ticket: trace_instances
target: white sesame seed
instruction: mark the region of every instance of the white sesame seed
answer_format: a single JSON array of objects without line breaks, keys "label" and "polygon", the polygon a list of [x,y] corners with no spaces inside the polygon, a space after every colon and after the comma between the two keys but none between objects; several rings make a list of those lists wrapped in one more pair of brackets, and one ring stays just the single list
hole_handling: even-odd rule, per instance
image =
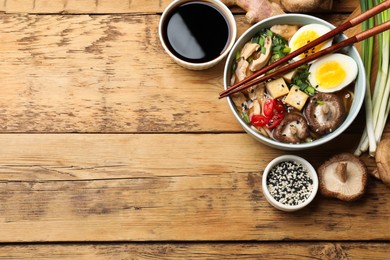
[{"label": "white sesame seed", "polygon": [[312,191],[313,187],[312,188],[313,181],[310,176],[306,168],[300,164],[296,162],[292,161],[286,161],[278,164],[273,167],[268,174],[267,179],[267,187],[271,195],[278,201],[284,204],[289,205],[297,205],[305,201],[310,195]]}]

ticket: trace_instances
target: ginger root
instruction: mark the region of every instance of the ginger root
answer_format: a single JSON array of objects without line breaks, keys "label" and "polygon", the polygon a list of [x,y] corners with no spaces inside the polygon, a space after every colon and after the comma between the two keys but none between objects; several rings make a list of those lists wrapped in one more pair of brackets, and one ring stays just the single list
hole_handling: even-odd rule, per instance
[{"label": "ginger root", "polygon": [[280,5],[282,9],[288,12],[309,12],[321,10],[331,10],[333,5],[333,0],[280,0]]},{"label": "ginger root", "polygon": [[243,9],[247,11],[246,16],[248,23],[255,23],[260,21],[264,19],[278,14],[282,14],[284,13],[280,6],[267,0],[222,0],[222,2],[228,6],[236,5]]},{"label": "ginger root", "polygon": [[333,0],[222,0],[220,1],[229,6],[237,5],[244,10],[247,11],[246,16],[248,23],[255,23],[272,16],[286,12],[309,12],[321,10],[332,10]]}]

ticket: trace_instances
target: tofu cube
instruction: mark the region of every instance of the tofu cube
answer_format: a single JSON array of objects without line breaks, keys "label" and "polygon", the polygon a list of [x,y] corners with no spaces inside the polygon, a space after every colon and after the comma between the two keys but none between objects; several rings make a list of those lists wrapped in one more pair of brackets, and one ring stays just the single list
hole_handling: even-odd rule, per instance
[{"label": "tofu cube", "polygon": [[309,96],[298,88],[299,87],[293,86],[290,90],[287,96],[284,101],[286,103],[294,107],[299,110],[303,110],[302,109],[306,102]]},{"label": "tofu cube", "polygon": [[289,91],[288,87],[283,78],[279,78],[275,80],[273,80],[271,81],[266,83],[266,87],[267,91],[273,99],[274,98],[278,98],[288,94],[289,92]]},{"label": "tofu cube", "polygon": [[296,69],[294,70],[293,70],[289,72],[286,74],[282,75],[283,78],[286,82],[291,83],[292,79],[295,75],[297,71]]}]

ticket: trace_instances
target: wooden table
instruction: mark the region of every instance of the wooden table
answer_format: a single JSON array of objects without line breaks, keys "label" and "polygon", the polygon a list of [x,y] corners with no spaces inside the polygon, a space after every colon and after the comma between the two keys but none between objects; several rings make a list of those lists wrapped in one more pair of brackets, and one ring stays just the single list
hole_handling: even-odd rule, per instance
[{"label": "wooden table", "polygon": [[[359,202],[349,203],[318,196],[310,206],[296,213],[284,213],[273,208],[265,201],[261,191],[261,173],[271,159],[286,152],[264,146],[245,134],[229,110],[226,100],[218,100],[218,94],[222,89],[223,63],[207,71],[189,71],[178,66],[165,54],[158,39],[157,28],[161,12],[171,1],[69,0],[0,0],[0,243],[0,259],[52,259],[102,259],[165,258],[186,259],[199,258],[218,259],[261,258],[390,259],[390,189],[371,178],[367,195]],[[355,150],[364,125],[364,117],[360,117],[340,138],[318,149],[293,153],[305,157],[316,167],[335,153]],[[315,14],[339,25],[359,5],[357,0],[335,0],[333,13]],[[234,9],[240,34],[249,27],[241,10]],[[373,159],[362,156],[371,171],[376,167]],[[385,136],[390,136],[390,129],[387,125]]]}]

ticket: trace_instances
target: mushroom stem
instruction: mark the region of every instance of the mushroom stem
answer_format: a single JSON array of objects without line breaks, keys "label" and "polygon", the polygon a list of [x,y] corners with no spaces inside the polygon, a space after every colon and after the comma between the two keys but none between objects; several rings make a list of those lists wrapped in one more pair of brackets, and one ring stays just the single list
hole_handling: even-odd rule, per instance
[{"label": "mushroom stem", "polygon": [[327,197],[332,197],[347,201],[353,201],[359,199],[365,192],[367,184],[367,176],[368,174],[367,169],[363,161],[359,158],[350,153],[341,153],[330,158],[319,167],[318,172],[321,193]]},{"label": "mushroom stem", "polygon": [[338,176],[341,181],[341,182],[345,183],[347,179],[347,162],[340,162],[337,164],[336,171],[336,176]]},{"label": "mushroom stem", "polygon": [[328,105],[328,103],[327,105],[326,103],[322,105],[322,111],[324,114],[328,114],[330,109]]},{"label": "mushroom stem", "polygon": [[291,126],[290,129],[292,135],[296,135],[298,131],[296,127],[295,126]]}]

